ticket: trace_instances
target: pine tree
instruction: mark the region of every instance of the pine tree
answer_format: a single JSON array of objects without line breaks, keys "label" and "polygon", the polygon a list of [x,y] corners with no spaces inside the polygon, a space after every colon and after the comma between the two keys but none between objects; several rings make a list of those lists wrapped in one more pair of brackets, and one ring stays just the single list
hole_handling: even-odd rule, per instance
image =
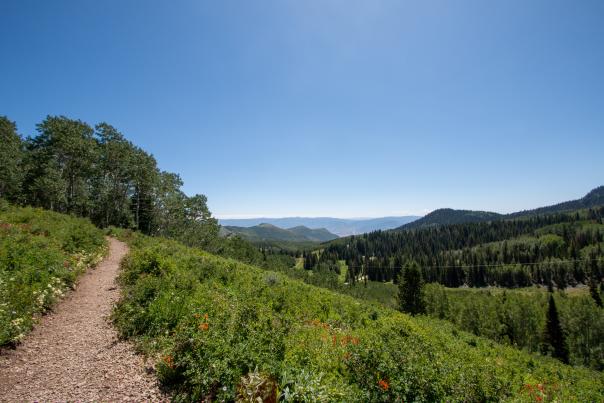
[{"label": "pine tree", "polygon": [[561,326],[554,298],[552,294],[549,295],[549,305],[546,320],[546,325],[543,336],[542,350],[543,354],[550,354],[564,363],[569,364],[569,349],[566,340],[566,336]]},{"label": "pine tree", "polygon": [[4,198],[11,201],[16,201],[20,198],[23,179],[23,165],[24,153],[23,142],[17,132],[15,123],[9,120],[5,116],[0,116],[0,198]]},{"label": "pine tree", "polygon": [[424,284],[418,264],[414,261],[407,263],[403,269],[399,282],[398,288],[399,310],[415,315],[420,314],[425,312],[425,303],[423,297],[423,290]]},{"label": "pine tree", "polygon": [[590,293],[597,306],[601,308],[603,307],[603,302],[595,280],[594,279],[590,279],[589,286]]}]

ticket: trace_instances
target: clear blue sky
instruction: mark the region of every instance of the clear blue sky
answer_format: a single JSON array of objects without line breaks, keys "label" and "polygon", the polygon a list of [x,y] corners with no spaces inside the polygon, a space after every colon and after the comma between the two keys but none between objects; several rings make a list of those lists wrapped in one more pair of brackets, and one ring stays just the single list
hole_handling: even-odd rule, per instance
[{"label": "clear blue sky", "polygon": [[508,212],[580,197],[593,187],[604,184],[604,1],[509,0],[501,1],[382,1],[378,0],[222,1],[53,1],[3,0],[0,4],[0,112],[15,120],[22,134],[29,135],[47,114],[61,114],[93,123],[108,121],[157,158],[161,168],[181,174],[187,194],[206,193],[212,210],[217,216],[282,215],[372,216],[423,213],[442,206]]}]

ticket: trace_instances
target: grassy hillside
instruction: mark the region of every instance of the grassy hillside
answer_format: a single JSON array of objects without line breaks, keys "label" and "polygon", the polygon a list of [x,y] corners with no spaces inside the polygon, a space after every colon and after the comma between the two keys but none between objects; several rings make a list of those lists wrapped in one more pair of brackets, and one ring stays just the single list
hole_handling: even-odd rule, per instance
[{"label": "grassy hillside", "polygon": [[270,224],[263,223],[256,226],[248,227],[227,226],[223,227],[223,235],[236,234],[251,242],[258,243],[269,241],[297,243],[320,242],[329,241],[339,237],[331,233],[324,228],[316,229],[311,229],[303,226],[299,226],[287,229],[280,228]]},{"label": "grassy hillside", "polygon": [[127,238],[133,249],[124,262],[121,278],[125,293],[114,314],[114,321],[123,336],[135,340],[142,351],[157,360],[158,376],[164,384],[173,388],[177,400],[195,400],[274,399],[277,393],[284,401],[439,401],[550,400],[601,401],[604,397],[604,379],[600,373],[569,367],[551,359],[525,353],[455,330],[447,323],[426,319],[413,319],[399,312],[305,284],[282,275],[211,255],[170,241],[132,235]]},{"label": "grassy hillside", "polygon": [[13,207],[1,202],[0,207],[0,346],[18,342],[32,328],[36,315],[45,311],[73,285],[78,275],[99,261],[105,250],[105,240],[102,233],[87,220],[38,209]]}]

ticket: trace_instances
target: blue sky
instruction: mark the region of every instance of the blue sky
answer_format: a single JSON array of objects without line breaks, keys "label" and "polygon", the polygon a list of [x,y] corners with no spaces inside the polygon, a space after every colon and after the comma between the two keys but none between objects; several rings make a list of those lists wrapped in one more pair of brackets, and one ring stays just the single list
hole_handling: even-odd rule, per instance
[{"label": "blue sky", "polygon": [[509,212],[576,198],[604,182],[604,1],[401,1],[312,0],[296,1],[53,1],[5,0],[0,3],[0,113],[16,121],[22,134],[29,135],[47,114],[61,114],[93,123],[107,121],[156,157],[162,169],[181,174],[187,194],[206,193],[211,210],[218,216],[331,216],[346,217],[421,214],[442,206]]}]

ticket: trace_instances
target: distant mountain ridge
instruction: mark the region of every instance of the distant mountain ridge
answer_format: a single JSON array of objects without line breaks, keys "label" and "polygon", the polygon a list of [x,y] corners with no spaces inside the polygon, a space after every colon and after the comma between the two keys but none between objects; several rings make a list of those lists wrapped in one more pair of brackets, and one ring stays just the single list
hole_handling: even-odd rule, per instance
[{"label": "distant mountain ridge", "polygon": [[502,219],[520,218],[533,215],[564,212],[604,205],[604,186],[600,186],[592,190],[580,199],[564,202],[549,206],[507,214],[501,214],[493,212],[466,210],[459,210],[447,208],[438,209],[417,220],[397,228],[397,230],[404,230],[426,228],[441,225],[446,225],[477,222],[484,222]]},{"label": "distant mountain ridge", "polygon": [[549,206],[508,214],[505,218],[512,218],[531,215],[541,214],[570,211],[604,205],[604,186],[599,186],[588,193],[582,198],[580,199],[564,202]]},{"label": "distant mountain ridge", "polygon": [[393,229],[418,219],[418,216],[390,216],[386,217],[361,219],[346,219],[327,217],[295,217],[273,218],[230,219],[220,219],[219,223],[224,226],[250,227],[259,225],[264,223],[273,225],[282,229],[286,229],[301,226],[309,228],[324,228],[328,231],[339,236],[357,235],[378,230],[384,230]]},{"label": "distant mountain ridge", "polygon": [[409,229],[424,228],[439,225],[447,225],[463,223],[477,222],[490,221],[502,218],[504,216],[497,213],[484,211],[462,210],[458,210],[447,208],[441,208],[443,209],[438,209],[415,221],[400,227],[404,229]]},{"label": "distant mountain ridge", "polygon": [[280,228],[271,224],[265,223],[249,227],[229,226],[222,226],[222,235],[227,236],[234,234],[238,235],[252,242],[273,241],[298,242],[326,242],[338,238],[338,236],[323,228],[311,229],[304,226],[298,226],[286,229]]}]

